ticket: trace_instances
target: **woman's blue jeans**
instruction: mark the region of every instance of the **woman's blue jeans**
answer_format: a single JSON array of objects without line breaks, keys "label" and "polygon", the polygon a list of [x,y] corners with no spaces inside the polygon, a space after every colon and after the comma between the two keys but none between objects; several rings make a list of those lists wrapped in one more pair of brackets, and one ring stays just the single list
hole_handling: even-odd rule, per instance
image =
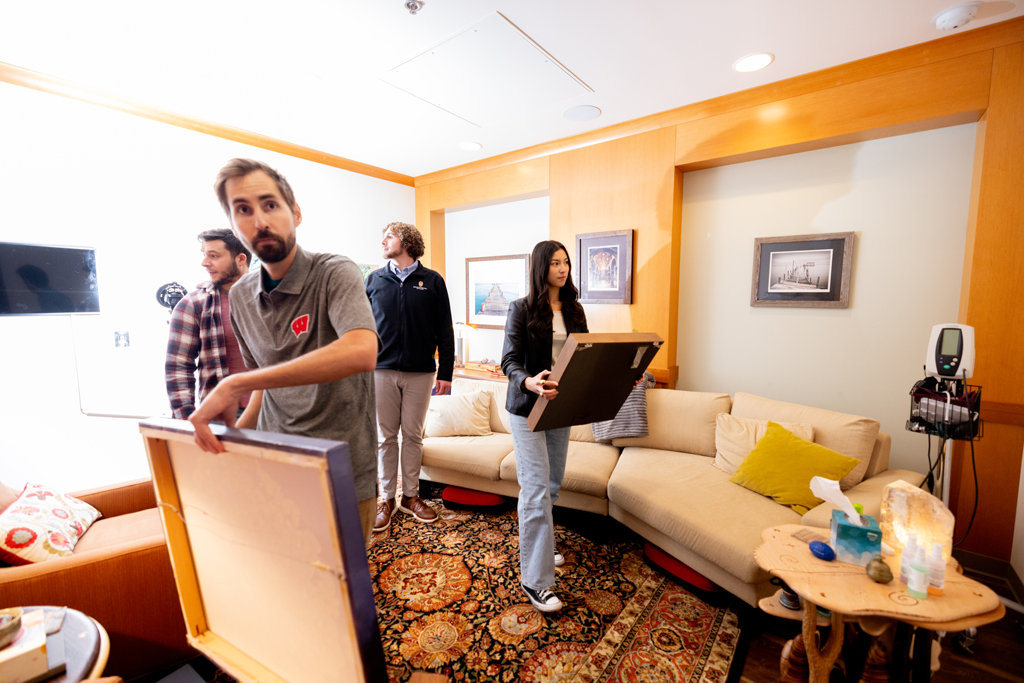
[{"label": "woman's blue jeans", "polygon": [[530,431],[526,418],[510,413],[511,429],[514,447],[518,482],[521,489],[518,502],[521,583],[535,590],[547,589],[554,585],[555,577],[554,555],[555,547],[552,507],[558,496],[565,469],[570,431],[569,427],[536,432]]}]

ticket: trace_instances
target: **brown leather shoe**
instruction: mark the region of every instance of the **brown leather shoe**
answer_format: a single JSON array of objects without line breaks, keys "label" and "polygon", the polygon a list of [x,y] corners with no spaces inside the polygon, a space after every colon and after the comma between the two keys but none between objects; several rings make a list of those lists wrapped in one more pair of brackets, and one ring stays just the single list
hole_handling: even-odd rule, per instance
[{"label": "brown leather shoe", "polygon": [[403,495],[399,504],[398,509],[413,516],[418,521],[424,523],[431,523],[437,520],[437,513],[419,497],[407,497]]},{"label": "brown leather shoe", "polygon": [[376,516],[373,529],[374,532],[381,532],[387,530],[390,526],[391,520],[397,509],[396,500],[393,498],[389,500],[379,500],[378,503]]}]

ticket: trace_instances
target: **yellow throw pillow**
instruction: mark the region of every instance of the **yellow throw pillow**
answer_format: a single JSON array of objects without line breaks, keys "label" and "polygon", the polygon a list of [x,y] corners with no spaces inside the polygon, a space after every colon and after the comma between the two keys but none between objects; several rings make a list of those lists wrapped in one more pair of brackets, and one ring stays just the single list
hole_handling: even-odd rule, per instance
[{"label": "yellow throw pillow", "polygon": [[[715,466],[731,476],[735,474],[739,466],[754,448],[759,440],[764,437],[767,431],[768,420],[735,417],[727,413],[719,413],[716,418],[716,426],[715,441],[716,445]],[[814,441],[814,429],[812,425],[801,423],[778,422],[778,424],[795,435],[812,442]]]},{"label": "yellow throw pillow", "polygon": [[486,436],[492,433],[490,423],[490,410],[491,394],[485,391],[478,391],[457,395],[444,395],[431,397],[424,434],[428,437],[471,436]]},{"label": "yellow throw pillow", "polygon": [[860,461],[796,436],[776,423],[769,421],[766,434],[743,461],[730,481],[763,495],[772,497],[776,502],[790,507],[801,515],[823,502],[812,493],[809,487],[811,478],[818,476],[834,480],[840,480],[857,466]]}]

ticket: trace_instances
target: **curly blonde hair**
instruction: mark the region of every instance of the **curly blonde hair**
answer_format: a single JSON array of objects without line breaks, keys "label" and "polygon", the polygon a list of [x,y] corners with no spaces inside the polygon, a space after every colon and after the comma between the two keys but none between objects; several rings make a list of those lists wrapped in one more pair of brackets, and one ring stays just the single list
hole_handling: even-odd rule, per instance
[{"label": "curly blonde hair", "polygon": [[422,257],[425,252],[425,244],[422,235],[414,225],[401,222],[392,222],[383,229],[382,236],[390,232],[399,239],[409,256],[414,259],[418,259]]}]

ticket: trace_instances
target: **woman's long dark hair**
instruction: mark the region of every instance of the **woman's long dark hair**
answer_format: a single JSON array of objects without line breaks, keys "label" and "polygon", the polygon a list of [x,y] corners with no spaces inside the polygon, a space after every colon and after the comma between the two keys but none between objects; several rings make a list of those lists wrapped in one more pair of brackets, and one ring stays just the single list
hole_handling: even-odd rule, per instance
[{"label": "woman's long dark hair", "polygon": [[[551,259],[557,251],[562,250],[569,257],[569,251],[559,241],[550,240],[539,243],[534,247],[531,258],[529,301],[529,318],[528,329],[531,336],[538,337],[551,333],[553,314],[548,296],[548,276]],[[578,291],[572,280],[572,265],[569,259],[569,273],[565,284],[560,288],[559,299],[562,303],[562,312],[564,319],[572,321],[574,327],[578,329],[585,327],[586,319],[582,306],[578,301]]]}]

